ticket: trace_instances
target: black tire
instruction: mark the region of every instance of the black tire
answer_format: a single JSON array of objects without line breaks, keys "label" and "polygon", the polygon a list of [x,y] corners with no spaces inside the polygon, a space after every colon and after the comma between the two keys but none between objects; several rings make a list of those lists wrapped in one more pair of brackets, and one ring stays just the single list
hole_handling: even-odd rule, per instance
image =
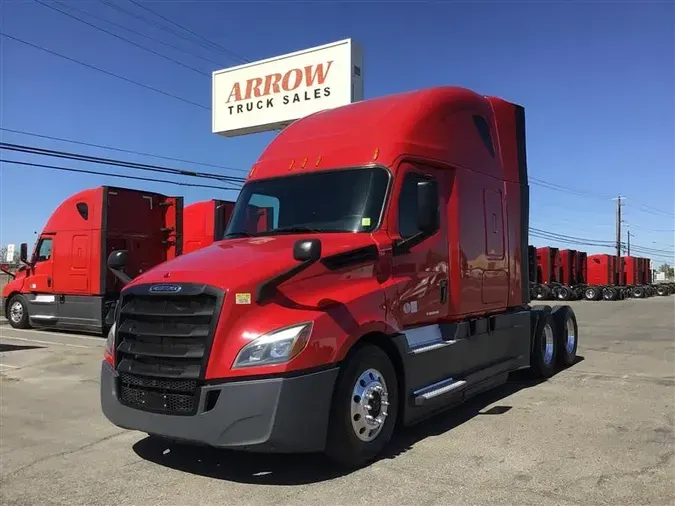
[{"label": "black tire", "polygon": [[548,300],[551,295],[551,290],[548,286],[541,284],[540,284],[535,288],[536,298],[538,300]]},{"label": "black tire", "polygon": [[[342,367],[333,396],[325,453],[332,460],[340,465],[350,468],[357,468],[366,465],[378,456],[389,442],[394,430],[398,413],[398,387],[396,371],[387,354],[380,348],[371,344],[360,345]],[[383,379],[389,405],[383,405],[376,401],[365,401],[358,395],[354,395],[357,382],[370,368],[378,371]],[[381,426],[380,432],[370,441],[364,441],[358,437],[355,426],[360,420],[365,438],[369,431],[364,428],[367,422],[357,412],[352,423],[352,409],[364,412],[362,402],[376,402],[375,411],[369,411],[380,413],[385,409],[387,413]],[[360,389],[376,386],[376,375],[370,375],[370,384],[362,383]],[[373,395],[380,395],[377,391]]]},{"label": "black tire", "polygon": [[12,297],[8,303],[6,317],[13,328],[20,329],[26,329],[30,328],[27,305],[23,296],[19,294]]},{"label": "black tire", "polygon": [[556,338],[555,323],[551,313],[543,313],[537,325],[534,337],[533,348],[530,361],[530,370],[533,376],[540,378],[549,378],[555,373],[558,348],[558,339]]},{"label": "black tire", "polygon": [[574,312],[570,306],[557,306],[551,311],[555,326],[554,328],[558,346],[557,355],[557,364],[565,368],[573,365],[576,359],[576,355],[578,343],[578,326],[576,316]]},{"label": "black tire", "polygon": [[644,288],[640,286],[637,286],[632,289],[632,297],[635,298],[643,298],[645,297],[645,293]]},{"label": "black tire", "polygon": [[585,300],[592,301],[598,300],[600,297],[601,293],[599,289],[595,287],[586,287],[583,293]]},{"label": "black tire", "polygon": [[656,289],[657,295],[660,296],[665,296],[669,294],[669,291],[667,287],[663,286],[658,286]]},{"label": "black tire", "polygon": [[605,287],[602,292],[602,296],[604,300],[610,301],[614,301],[618,299],[619,295],[619,294],[618,290],[613,287]]},{"label": "black tire", "polygon": [[573,294],[572,290],[568,287],[563,285],[558,287],[556,293],[557,299],[567,301],[572,299],[573,298]]}]

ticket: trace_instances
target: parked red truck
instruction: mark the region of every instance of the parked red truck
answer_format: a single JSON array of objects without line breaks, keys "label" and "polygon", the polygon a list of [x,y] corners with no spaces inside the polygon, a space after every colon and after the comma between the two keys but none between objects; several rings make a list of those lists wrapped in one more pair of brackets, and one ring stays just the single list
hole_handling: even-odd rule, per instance
[{"label": "parked red truck", "polygon": [[188,253],[195,250],[209,245],[216,241],[222,240],[226,227],[232,213],[234,206],[234,202],[222,200],[212,199],[212,200],[196,202],[184,207],[183,233],[183,253]]},{"label": "parked red truck", "polygon": [[[118,277],[135,276],[166,260],[174,258],[180,254],[182,242],[180,235],[183,197],[169,197],[155,193],[107,186],[80,191],[68,198],[55,209],[38,238],[33,254],[29,261],[27,244],[21,244],[21,260],[23,265],[2,291],[6,317],[13,328],[47,327],[99,333],[105,332],[105,317],[109,308],[115,304],[123,284]],[[126,271],[115,274],[106,268],[108,253],[123,249],[129,251]]]},{"label": "parked red truck", "polygon": [[[376,457],[386,446],[396,425],[409,425],[504,382],[510,372],[527,367],[542,378],[575,361],[578,335],[576,316],[570,306],[529,306],[528,251],[529,198],[523,108],[498,98],[482,96],[462,88],[440,87],[364,101],[303,117],[280,132],[255,163],[238,198],[224,240],[165,262],[133,279],[122,291],[101,369],[101,402],[104,415],[115,425],[171,439],[260,452],[326,452],[334,461],[358,467]],[[266,213],[266,227],[258,227],[261,213]]]}]

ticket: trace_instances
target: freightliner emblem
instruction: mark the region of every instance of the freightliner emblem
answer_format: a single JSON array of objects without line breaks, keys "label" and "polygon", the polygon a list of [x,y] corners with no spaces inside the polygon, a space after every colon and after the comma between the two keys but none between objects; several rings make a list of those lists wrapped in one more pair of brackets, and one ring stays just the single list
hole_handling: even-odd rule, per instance
[{"label": "freightliner emblem", "polygon": [[182,287],[178,285],[168,284],[158,284],[152,286],[149,291],[157,293],[157,292],[164,293],[176,293],[180,291]]}]

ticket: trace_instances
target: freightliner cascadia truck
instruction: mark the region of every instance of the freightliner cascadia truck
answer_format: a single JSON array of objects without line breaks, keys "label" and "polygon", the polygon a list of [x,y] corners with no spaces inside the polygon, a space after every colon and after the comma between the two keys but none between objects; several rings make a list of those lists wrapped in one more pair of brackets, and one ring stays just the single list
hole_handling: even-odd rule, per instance
[{"label": "freightliner cascadia truck", "polygon": [[[65,200],[55,209],[38,238],[34,251],[29,260],[27,243],[20,246],[22,267],[5,286],[2,293],[6,317],[13,328],[44,327],[106,334],[105,316],[118,300],[120,290],[128,279],[180,254],[182,243],[180,235],[183,201],[182,197],[169,197],[155,193],[117,187],[101,186],[76,193]],[[111,271],[106,266],[108,254],[116,250],[126,250],[128,258],[127,272]]]},{"label": "freightliner cascadia truck", "polygon": [[[529,305],[528,240],[529,197],[523,107],[457,87],[440,87],[368,100],[306,116],[284,129],[267,147],[248,175],[222,240],[164,263],[136,277],[123,288],[102,361],[100,392],[103,413],[114,425],[168,439],[257,452],[325,452],[332,460],[351,467],[366,464],[383,451],[397,425],[409,425],[505,382],[509,373],[523,368],[544,379],[575,362],[578,334],[576,317],[570,306]],[[121,267],[124,251],[110,256],[115,268]]]}]

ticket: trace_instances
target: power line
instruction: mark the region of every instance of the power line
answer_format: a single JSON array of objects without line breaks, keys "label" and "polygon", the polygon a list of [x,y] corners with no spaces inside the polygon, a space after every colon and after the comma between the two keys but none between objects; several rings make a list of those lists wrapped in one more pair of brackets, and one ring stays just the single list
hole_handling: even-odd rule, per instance
[{"label": "power line", "polygon": [[108,75],[144,88],[198,107],[210,111],[210,107],[198,103],[145,84],[133,80],[78,60],[61,54],[38,45],[31,43],[19,38],[0,32],[0,36],[6,37],[10,39],[61,58]]},{"label": "power line", "polygon": [[42,138],[75,144],[82,145],[115,151],[167,160],[204,166],[248,173],[249,171],[245,169],[240,169],[222,165],[200,162],[148,153],[120,148],[104,145],[91,143],[58,137],[12,129],[0,127],[0,130],[11,132],[34,137]]},{"label": "power line", "polygon": [[153,41],[162,44],[175,50],[202,60],[220,67],[220,63],[192,52],[186,50],[157,38],[109,20],[86,11],[66,4],[58,0],[52,0],[56,3],[60,4],[66,8],[85,15],[113,26],[120,28],[129,32]]},{"label": "power line", "polygon": [[67,152],[0,142],[0,149],[59,158],[62,158],[106,165],[110,165],[153,172],[166,173],[182,176],[212,179],[232,183],[243,183],[245,179],[235,177],[203,172],[191,171],[155,165],[146,164],[142,164],[114,159],[98,157]]},{"label": "power line", "polygon": [[54,6],[46,4],[41,0],[34,0],[36,3],[60,13],[63,15],[75,20],[130,44],[136,47],[167,60],[204,76],[210,77],[210,74],[189,65],[183,63],[175,59],[160,53],[152,49],[148,48],[129,39],[116,34],[106,29],[84,20],[74,15],[68,13]]},{"label": "power line", "polygon": [[194,183],[186,183],[174,181],[152,178],[146,178],[137,176],[114,174],[84,169],[80,169],[35,163],[4,159],[0,158],[0,163],[6,163],[25,166],[55,170],[81,173],[111,177],[144,181],[155,182],[170,184],[181,186],[207,188],[222,190],[239,190],[236,188],[232,188]]},{"label": "power line", "polygon": [[179,24],[165,16],[156,12],[134,0],[130,0],[128,1],[139,7],[183,30],[191,34],[214,48],[222,51],[246,63],[251,62],[248,59],[208,39],[184,26]]}]

